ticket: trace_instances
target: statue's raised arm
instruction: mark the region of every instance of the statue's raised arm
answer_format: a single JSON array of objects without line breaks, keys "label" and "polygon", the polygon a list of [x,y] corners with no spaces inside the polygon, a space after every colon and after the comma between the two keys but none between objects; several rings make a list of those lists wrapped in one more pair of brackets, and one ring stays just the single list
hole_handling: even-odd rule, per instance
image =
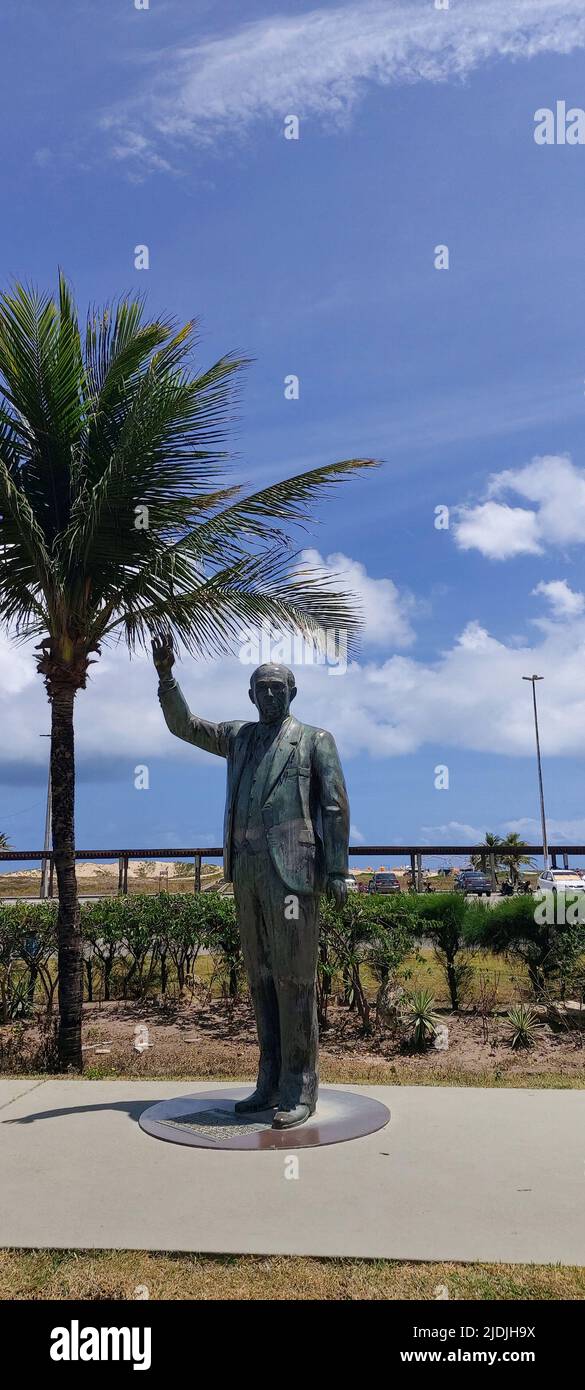
[{"label": "statue's raised arm", "polygon": [[193,714],[189,708],[178,683],[172,674],[176,656],[171,635],[161,635],[153,638],[152,647],[154,664],[159,676],[158,694],[164,717],[170,732],[185,741],[195,745],[205,751],[224,757],[228,756],[229,742],[233,729],[233,723],[223,724],[216,724]]}]

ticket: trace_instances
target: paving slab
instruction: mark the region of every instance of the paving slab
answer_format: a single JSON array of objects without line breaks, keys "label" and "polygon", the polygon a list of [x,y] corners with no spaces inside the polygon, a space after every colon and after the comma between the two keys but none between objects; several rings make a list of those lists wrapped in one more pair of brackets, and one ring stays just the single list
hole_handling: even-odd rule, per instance
[{"label": "paving slab", "polygon": [[28,1080],[17,1078],[0,1078],[0,1110],[13,1103],[14,1100],[44,1084],[43,1080]]},{"label": "paving slab", "polygon": [[215,1151],[160,1142],[138,1128],[141,1109],[174,1096],[201,1095],[218,1088],[213,1083],[62,1079],[40,1083],[4,1082],[7,1105],[0,1113],[0,1246],[110,1248],[436,1260],[585,1263],[585,1094],[581,1091],[428,1087],[349,1087],[387,1104],[392,1116],[389,1125],[371,1136],[325,1147],[294,1151],[292,1134],[290,1152]]}]

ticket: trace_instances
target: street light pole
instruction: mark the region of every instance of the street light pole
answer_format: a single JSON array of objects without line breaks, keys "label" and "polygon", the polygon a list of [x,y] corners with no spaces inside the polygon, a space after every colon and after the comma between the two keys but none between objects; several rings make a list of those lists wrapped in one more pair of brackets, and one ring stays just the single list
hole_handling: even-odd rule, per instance
[{"label": "street light pole", "polygon": [[532,686],[535,731],[536,743],[539,787],[541,818],[544,865],[544,870],[548,869],[549,862],[547,836],[544,800],[542,771],[539,732],[536,695],[536,682],[545,678],[534,674],[530,676],[523,676],[522,679],[531,682]]}]

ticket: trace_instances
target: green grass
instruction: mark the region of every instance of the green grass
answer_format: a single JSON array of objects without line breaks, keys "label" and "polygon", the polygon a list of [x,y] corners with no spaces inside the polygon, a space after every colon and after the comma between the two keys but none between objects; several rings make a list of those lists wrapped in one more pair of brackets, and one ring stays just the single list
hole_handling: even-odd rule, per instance
[{"label": "green grass", "polygon": [[[471,1071],[457,1066],[423,1072],[417,1069],[416,1065],[401,1061],[400,1065],[384,1061],[347,1064],[343,1061],[338,1064],[320,1060],[320,1080],[326,1084],[359,1084],[510,1089],[585,1089],[585,1069],[577,1073],[550,1072],[536,1073],[508,1072],[504,1069],[491,1071]],[[124,1075],[119,1068],[96,1065],[84,1067],[83,1079],[90,1080],[118,1079]],[[248,1075],[214,1068],[214,1078],[230,1084],[254,1080],[255,1073],[250,1071]],[[199,1072],[196,1068],[187,1075],[181,1075],[180,1080],[210,1080],[209,1067]],[[63,1080],[62,1076],[36,1072],[21,1073],[23,1079]],[[150,1080],[169,1081],[169,1073],[152,1070],[144,1078]],[[134,1073],[127,1078],[133,1081],[141,1079]]]},{"label": "green grass", "polygon": [[585,1300],[585,1268],[555,1265],[429,1263],[275,1256],[229,1256],[131,1251],[0,1250],[0,1298],[4,1300],[117,1300],[138,1298],[145,1287],[151,1300],[203,1301],[213,1299],[236,1301],[274,1300],[278,1301],[433,1300],[445,1288],[450,1300],[537,1300],[558,1301]]},{"label": "green grass", "polygon": [[[497,1006],[504,1006],[517,1001],[524,996],[529,986],[527,971],[520,962],[507,960],[490,952],[472,950],[465,956],[474,974],[468,998],[472,1001],[482,976],[486,976],[498,986]],[[449,996],[444,974],[432,948],[424,948],[418,953],[423,959],[422,965],[413,954],[398,972],[399,977],[407,977],[406,982],[409,989],[426,987],[432,990],[435,1000],[440,1004],[449,1004]]]},{"label": "green grass", "polygon": [[[527,988],[528,982],[527,973],[521,963],[509,961],[490,952],[474,950],[468,954],[469,962],[476,978],[486,974],[498,979],[502,1003],[508,1003],[518,998],[518,990]],[[447,1004],[449,999],[443,972],[432,947],[425,947],[409,956],[397,972],[400,977],[406,977],[409,988],[429,986],[438,1002]],[[214,962],[211,956],[201,954],[197,957],[195,972],[197,979],[206,984],[210,982],[214,969]],[[111,979],[112,989],[121,988],[124,975],[124,966],[121,961],[115,960]],[[362,970],[368,992],[372,998],[376,995],[377,984],[371,971],[365,965]],[[170,986],[176,983],[176,975],[172,961],[168,961]],[[334,990],[343,990],[342,974],[333,977]],[[48,968],[52,979],[56,974],[56,958],[49,962]],[[95,966],[96,994],[100,975],[99,967]],[[160,986],[160,980],[155,978],[153,982],[154,993]],[[43,1002],[42,991],[37,988],[37,1002]],[[26,967],[22,965],[22,976],[26,975]]]},{"label": "green grass", "polygon": [[[489,952],[472,951],[468,957],[474,978],[466,1002],[473,1002],[475,990],[483,974],[498,983],[497,1005],[503,1007],[525,998],[529,985],[527,973],[521,963],[508,961]],[[408,989],[430,988],[438,1005],[449,1006],[449,995],[444,975],[432,948],[424,948],[408,957],[396,974]],[[211,955],[198,955],[195,968],[196,978],[205,985],[210,986],[215,967]],[[115,961],[111,978],[112,998],[121,998],[125,966],[119,961]],[[361,973],[370,1002],[375,998],[378,986],[374,976],[367,966],[362,966]],[[340,974],[332,976],[333,993],[343,993],[343,980]],[[169,961],[169,989],[176,985],[176,975]],[[53,981],[56,977],[57,959],[49,962],[48,970]],[[219,997],[221,992],[220,980],[216,980],[211,989],[212,996]],[[44,1004],[44,997],[39,984],[35,998],[37,1003]],[[156,994],[160,987],[160,980],[154,978],[152,994]],[[99,994],[99,972],[96,966],[95,995]],[[27,975],[24,965],[20,974]]]}]

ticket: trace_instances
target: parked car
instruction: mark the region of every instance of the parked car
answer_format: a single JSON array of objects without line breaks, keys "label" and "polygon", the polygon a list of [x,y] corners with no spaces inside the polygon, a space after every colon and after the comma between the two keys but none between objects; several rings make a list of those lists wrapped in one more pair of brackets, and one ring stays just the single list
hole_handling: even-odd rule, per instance
[{"label": "parked car", "polygon": [[471,870],[465,870],[460,872],[456,879],[455,890],[461,892],[479,895],[490,894],[492,890],[492,886],[490,878],[481,871]]},{"label": "parked car", "polygon": [[396,893],[401,891],[399,880],[395,874],[391,872],[380,872],[374,874],[368,885],[367,889],[368,893]]},{"label": "parked car", "polygon": [[585,892],[585,878],[578,870],[562,869],[550,869],[543,872],[539,877],[537,883],[537,892],[543,892],[564,893],[572,896],[580,893]]},{"label": "parked car", "polygon": [[358,884],[356,879],[353,874],[349,874],[345,876],[345,881],[348,891],[349,892],[358,892]]}]

